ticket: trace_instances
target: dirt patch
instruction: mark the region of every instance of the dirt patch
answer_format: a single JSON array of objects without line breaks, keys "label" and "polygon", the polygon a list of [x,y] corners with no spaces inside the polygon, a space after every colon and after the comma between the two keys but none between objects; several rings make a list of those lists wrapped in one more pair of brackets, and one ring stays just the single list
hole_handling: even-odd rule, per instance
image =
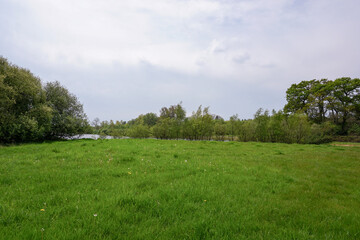
[{"label": "dirt patch", "polygon": [[360,147],[360,145],[356,145],[346,144],[330,144],[333,146],[350,147]]}]

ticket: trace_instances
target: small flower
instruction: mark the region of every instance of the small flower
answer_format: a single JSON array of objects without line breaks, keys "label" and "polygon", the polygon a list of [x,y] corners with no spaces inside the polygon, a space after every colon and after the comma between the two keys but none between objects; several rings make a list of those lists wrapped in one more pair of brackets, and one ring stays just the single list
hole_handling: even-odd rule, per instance
[{"label": "small flower", "polygon": [[127,173],[130,175],[133,173],[129,172]]},{"label": "small flower", "polygon": [[185,160],[185,163],[187,163],[187,160]]},{"label": "small flower", "polygon": [[95,217],[97,217],[98,216],[96,212],[95,214],[92,215]]},{"label": "small flower", "polygon": [[207,200],[204,200],[204,202],[207,202]]},{"label": "small flower", "polygon": [[43,233],[45,229],[43,228],[41,228],[41,230]]},{"label": "small flower", "polygon": [[44,212],[46,210],[44,209],[40,209],[40,211]]}]

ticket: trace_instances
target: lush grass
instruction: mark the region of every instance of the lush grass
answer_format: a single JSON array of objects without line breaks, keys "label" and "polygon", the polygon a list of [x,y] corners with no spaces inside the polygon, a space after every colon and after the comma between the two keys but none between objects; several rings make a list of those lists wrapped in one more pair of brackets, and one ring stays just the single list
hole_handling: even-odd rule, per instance
[{"label": "lush grass", "polygon": [[7,239],[284,239],[360,239],[360,146],[351,147],[327,145],[289,145],[285,144],[200,141],[130,140],[88,140],[24,145],[0,148],[0,239]]}]

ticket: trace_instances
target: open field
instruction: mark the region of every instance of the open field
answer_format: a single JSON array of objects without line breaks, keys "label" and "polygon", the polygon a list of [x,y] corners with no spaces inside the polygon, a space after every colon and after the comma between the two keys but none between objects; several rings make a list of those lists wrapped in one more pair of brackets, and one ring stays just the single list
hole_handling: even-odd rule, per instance
[{"label": "open field", "polygon": [[360,146],[308,145],[265,143],[242,143],[236,142],[144,140],[124,139],[120,140],[82,140],[23,145],[0,148],[0,239],[7,239],[360,239]]}]

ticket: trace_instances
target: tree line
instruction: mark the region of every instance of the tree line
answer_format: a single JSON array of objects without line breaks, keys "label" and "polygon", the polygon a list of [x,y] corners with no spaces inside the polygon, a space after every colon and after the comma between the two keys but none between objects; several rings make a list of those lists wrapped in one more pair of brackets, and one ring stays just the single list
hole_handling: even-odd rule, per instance
[{"label": "tree line", "polygon": [[8,62],[6,58],[0,57],[0,143],[28,142],[58,139],[71,136],[91,130],[85,113],[84,113],[82,104],[80,104],[75,95],[71,94],[67,89],[58,82],[50,82],[43,85],[40,79],[32,74],[29,70],[19,67]]},{"label": "tree line", "polygon": [[233,115],[227,121],[218,115],[210,113],[209,107],[200,106],[188,116],[181,103],[160,109],[159,114],[153,113],[141,114],[136,118],[129,121],[101,121],[96,117],[90,126],[82,105],[74,95],[58,82],[50,82],[43,85],[40,79],[34,75],[28,70],[9,63],[5,58],[0,57],[0,143],[25,142],[61,139],[84,133],[96,133],[104,136],[146,138],[151,137],[163,139],[216,140],[256,141],[269,142],[300,143],[322,143],[345,137],[349,140],[360,140],[360,79],[342,78],[334,80],[325,79],[305,81],[291,85],[286,92],[287,105],[280,111],[271,111],[260,109],[255,113],[253,119],[240,119],[238,115]]},{"label": "tree line", "polygon": [[[141,114],[138,117],[127,122],[123,121],[102,121],[95,119],[92,124],[95,133],[102,135],[109,135],[117,137],[127,136],[137,138],[145,138],[152,137],[160,139],[216,140],[227,140],[296,143],[323,143],[341,139],[342,136],[349,136],[344,139],[360,141],[360,121],[358,112],[359,96],[358,92],[360,87],[358,79],[341,78],[334,81],[327,81],[328,83],[341,81],[345,81],[352,86],[352,92],[347,94],[347,108],[344,108],[341,102],[334,97],[335,92],[329,93],[328,98],[331,99],[333,106],[329,106],[329,100],[324,100],[321,104],[314,96],[317,94],[315,90],[311,90],[304,105],[297,104],[305,97],[300,93],[297,98],[292,89],[299,88],[297,84],[292,85],[287,92],[287,99],[291,99],[286,105],[283,110],[277,111],[273,110],[271,113],[267,110],[259,109],[254,115],[254,119],[241,119],[236,115],[231,116],[229,120],[225,120],[220,116],[210,113],[208,106],[204,108],[201,106],[188,117],[186,117],[186,112],[181,103],[167,107],[163,107],[160,111],[160,115],[153,113]],[[319,110],[319,105],[325,105],[324,110]],[[334,111],[337,115],[333,115],[330,111]],[[320,121],[320,114],[323,115]],[[357,84],[357,88],[353,88]],[[342,117],[346,114],[346,118]]]},{"label": "tree line", "polygon": [[227,140],[250,141],[296,143],[322,143],[337,140],[360,141],[360,79],[340,78],[333,81],[327,79],[304,81],[292,85],[286,92],[287,103],[282,111],[271,111],[260,109],[255,113],[253,119],[241,119],[236,115],[231,116],[229,120],[225,120],[220,116],[210,113],[209,107],[200,107],[187,118],[185,110],[180,103],[169,107],[163,107],[160,111],[159,117],[156,113],[143,114],[128,122],[123,121],[111,122],[95,120],[92,124],[95,133],[102,135],[109,135],[117,137],[126,136],[137,138],[155,137],[161,139],[218,140]]}]

